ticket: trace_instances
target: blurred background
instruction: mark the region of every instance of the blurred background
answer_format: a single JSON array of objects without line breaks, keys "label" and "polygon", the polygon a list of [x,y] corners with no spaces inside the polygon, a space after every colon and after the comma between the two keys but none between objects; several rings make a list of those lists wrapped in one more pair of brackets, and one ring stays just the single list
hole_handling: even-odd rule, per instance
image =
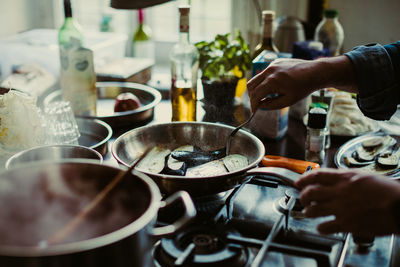
[{"label": "blurred background", "polygon": [[[400,1],[396,0],[263,0],[191,0],[190,33],[192,43],[199,41],[212,39],[217,33],[231,32],[236,28],[240,29],[252,48],[259,42],[261,30],[260,18],[261,10],[270,9],[275,10],[277,18],[286,15],[294,16],[300,19],[305,29],[307,39],[312,39],[313,34],[316,24],[321,20],[323,8],[333,8],[339,11],[339,20],[344,29],[345,37],[342,53],[357,45],[375,42],[386,44],[400,39]],[[108,0],[72,0],[73,16],[80,24],[89,44],[95,53],[95,63],[97,67],[106,63],[109,59],[132,55],[132,37],[138,26],[138,10],[120,10],[111,8]],[[59,29],[64,20],[62,0],[2,0],[0,6],[0,41],[0,56],[1,72],[3,77],[8,75],[12,70],[13,65],[25,63],[27,50],[17,54],[9,47],[4,47],[4,41],[14,37],[23,38],[18,34],[35,29]],[[172,1],[167,3],[144,9],[144,20],[151,30],[151,39],[155,47],[154,64],[153,73],[169,73],[169,51],[178,38],[178,11],[177,6],[184,1]],[[43,32],[35,32],[36,37],[29,36],[29,42],[43,43],[51,48],[51,43]],[[106,54],[106,45],[113,46],[111,53],[99,59],[100,52],[96,53],[95,45],[102,46],[96,50]],[[55,75],[58,75],[58,66],[54,66],[49,63],[41,64]],[[97,35],[101,31],[109,31],[109,35]],[[54,45],[58,44],[54,39]],[[57,48],[53,47],[56,53]]]}]

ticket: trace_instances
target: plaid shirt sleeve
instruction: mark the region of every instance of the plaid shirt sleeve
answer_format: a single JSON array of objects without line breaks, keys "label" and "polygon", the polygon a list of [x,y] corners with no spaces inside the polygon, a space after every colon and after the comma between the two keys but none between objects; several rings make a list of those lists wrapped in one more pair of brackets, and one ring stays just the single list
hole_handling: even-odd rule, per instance
[{"label": "plaid shirt sleeve", "polygon": [[377,44],[372,44],[356,47],[351,51],[344,54],[350,59],[354,66],[359,93],[357,97],[357,102],[360,109],[365,115],[373,119],[380,120],[388,120],[396,112],[397,106],[400,102],[400,50],[400,42],[384,46]]}]

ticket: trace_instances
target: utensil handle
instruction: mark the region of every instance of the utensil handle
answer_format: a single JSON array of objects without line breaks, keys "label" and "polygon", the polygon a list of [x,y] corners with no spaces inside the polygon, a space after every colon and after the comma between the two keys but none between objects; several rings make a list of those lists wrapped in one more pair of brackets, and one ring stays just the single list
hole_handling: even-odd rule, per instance
[{"label": "utensil handle", "polygon": [[169,206],[174,203],[178,201],[182,201],[184,208],[184,214],[178,220],[171,224],[166,226],[154,227],[149,229],[149,234],[156,237],[164,236],[168,235],[173,234],[178,231],[194,218],[196,215],[196,210],[193,202],[189,194],[185,191],[178,191],[169,197],[164,201],[161,202],[160,208],[163,208]]},{"label": "utensil handle", "polygon": [[262,160],[262,165],[266,167],[279,167],[288,169],[300,174],[302,174],[306,171],[308,166],[312,166],[312,169],[317,169],[321,166],[317,163],[311,162],[295,159],[279,156],[271,155],[265,155]]}]

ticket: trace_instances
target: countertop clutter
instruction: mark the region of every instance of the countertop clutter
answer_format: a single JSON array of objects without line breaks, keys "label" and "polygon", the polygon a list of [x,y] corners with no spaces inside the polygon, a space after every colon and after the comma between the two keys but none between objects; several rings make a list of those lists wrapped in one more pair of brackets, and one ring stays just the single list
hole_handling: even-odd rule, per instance
[{"label": "countertop clutter", "polygon": [[[256,136],[248,127],[239,132],[232,143],[232,152],[247,156],[247,163],[233,172],[201,177],[181,177],[171,174],[143,172],[135,176],[119,172],[130,166],[141,153],[160,144],[169,151],[189,144],[210,151],[222,148],[232,128],[243,122],[252,114],[242,99],[236,98],[231,110],[223,112],[207,108],[207,103],[201,100],[197,101],[197,122],[185,122],[171,123],[172,112],[170,99],[161,99],[160,92],[147,85],[139,84],[149,82],[154,62],[116,56],[97,58],[102,64],[97,73],[98,110],[96,115],[75,117],[80,133],[79,145],[95,150],[103,156],[103,161],[43,162],[8,170],[2,174],[13,182],[4,182],[4,188],[19,189],[22,208],[10,221],[26,222],[31,217],[23,211],[34,211],[38,219],[22,232],[23,237],[7,235],[5,245],[26,244],[9,252],[0,241],[0,265],[5,262],[5,266],[23,266],[35,261],[36,266],[82,266],[82,261],[87,266],[204,266],[313,266],[390,266],[398,249],[396,236],[372,237],[360,237],[346,233],[323,235],[316,230],[317,225],[330,218],[309,219],[304,217],[298,197],[299,192],[292,185],[302,174],[261,166],[261,158],[267,154],[302,160],[305,156],[306,126],[302,119],[288,116],[287,133],[274,140]],[[6,80],[39,101],[25,100],[25,105],[36,111],[26,113],[40,118],[36,109],[61,100],[62,96],[57,84],[57,75],[33,65],[20,65]],[[335,159],[343,144],[365,132],[381,129],[395,135],[400,124],[399,110],[390,122],[377,123],[363,131],[332,132],[330,144],[321,167],[336,168]],[[360,121],[352,96],[346,95],[336,101],[337,114],[334,101],[331,117],[338,125],[349,124],[336,114],[342,115],[351,110],[354,124]],[[54,31],[33,31],[18,37],[19,45],[38,51],[45,49],[53,57],[53,43],[34,42],[29,38],[34,34],[48,34],[54,38]],[[135,110],[114,112],[115,98],[122,93],[134,93],[140,103]],[[11,130],[9,120],[1,118],[0,141],[18,137],[4,135]],[[15,195],[2,192],[0,202],[7,203],[15,200]],[[9,92],[5,84],[0,97],[0,111],[5,111],[4,94]],[[12,50],[16,38],[11,38],[0,46]],[[40,84],[44,87],[34,91],[23,90]],[[0,216],[9,216],[6,209],[0,209]],[[29,131],[25,131],[26,137],[36,137]],[[29,117],[23,117],[19,122],[23,124]],[[37,125],[36,131],[46,129]],[[164,156],[161,169],[167,161]]]},{"label": "countertop clutter", "polygon": [[[242,172],[239,176],[189,179],[173,179],[173,184],[168,180],[172,177],[161,175],[151,176],[143,180],[155,186],[164,196],[174,196],[173,192],[186,188],[193,191],[191,197],[194,205],[188,218],[194,217],[186,227],[165,238],[156,238],[157,242],[153,244],[139,244],[143,257],[149,261],[145,266],[174,266],[174,262],[184,262],[183,266],[205,261],[212,266],[220,266],[224,262],[231,266],[265,266],[271,264],[275,266],[287,266],[288,261],[293,266],[358,266],[361,261],[363,266],[389,266],[394,253],[397,239],[393,236],[361,238],[346,234],[323,236],[316,231],[316,225],[327,218],[313,220],[302,217],[300,204],[297,199],[298,192],[288,183],[299,175],[288,178],[261,167]],[[202,101],[197,101],[199,127],[189,124],[177,132],[170,127],[171,117],[171,100],[161,100],[161,94],[153,94],[151,90],[145,86],[132,83],[112,82],[98,82],[97,86],[102,94],[101,101],[105,101],[100,108],[113,107],[116,95],[109,90],[119,88],[118,92],[133,90],[137,95],[144,106],[151,105],[150,113],[145,113],[146,119],[140,120],[136,117],[130,122],[108,126],[111,131],[106,141],[108,149],[102,152],[105,164],[92,163],[93,170],[100,169],[107,173],[113,173],[120,167],[115,155],[127,157],[129,163],[136,152],[143,148],[144,143],[151,146],[156,138],[172,145],[176,133],[182,142],[186,138],[197,140],[204,138],[211,138],[206,142],[210,147],[219,140],[223,144],[229,131],[226,125],[236,126],[248,118],[250,114],[249,110],[237,100],[231,114],[212,115],[212,125],[219,124],[224,130],[215,131],[207,125],[209,117]],[[287,134],[278,140],[261,139],[266,154],[283,156],[298,159],[304,159],[306,131],[303,121],[289,117]],[[322,167],[336,167],[334,162],[337,150],[352,136],[332,136],[331,146],[327,151]],[[59,182],[49,184],[49,193],[68,199],[75,188]],[[160,211],[158,225],[167,225],[180,216],[180,205],[174,208]],[[124,267],[132,258],[121,259],[119,254],[110,253],[106,262]],[[165,124],[168,132],[156,130],[149,134],[139,134],[161,123]],[[249,147],[249,142],[243,141],[241,147],[232,147],[240,152],[246,147],[251,155],[256,150]],[[53,168],[49,164],[42,170],[38,164],[33,175],[43,171],[48,172]],[[82,124],[81,120],[98,120],[94,118],[77,118],[78,125],[88,125],[87,121]],[[54,95],[48,94],[44,102],[58,99]],[[16,175],[22,170],[18,169],[8,171]],[[79,252],[69,252],[68,257],[73,257]],[[105,237],[101,236],[102,244],[109,242]],[[120,229],[129,230],[129,222],[127,227],[122,225]],[[51,252],[44,246],[43,253]],[[218,190],[210,194],[204,194],[212,190]],[[123,247],[119,241],[114,244]],[[114,233],[117,229],[106,230]],[[88,233],[87,238],[91,238],[91,234],[97,233]],[[152,180],[159,184],[158,188]],[[137,234],[128,238],[136,238]],[[197,213],[195,218],[193,208]],[[201,249],[201,253],[194,248]],[[246,135],[242,135],[245,141]]]}]

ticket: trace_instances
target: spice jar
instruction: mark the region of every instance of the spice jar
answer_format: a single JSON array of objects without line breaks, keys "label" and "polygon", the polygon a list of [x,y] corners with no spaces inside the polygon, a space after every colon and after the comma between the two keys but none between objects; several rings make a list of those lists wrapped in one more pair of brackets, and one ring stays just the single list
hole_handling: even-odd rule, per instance
[{"label": "spice jar", "polygon": [[327,112],[324,108],[316,107],[315,108],[311,108],[308,114],[307,133],[305,148],[305,160],[315,162],[321,164],[323,163],[325,156],[325,147],[327,128],[326,129],[327,116]]}]

